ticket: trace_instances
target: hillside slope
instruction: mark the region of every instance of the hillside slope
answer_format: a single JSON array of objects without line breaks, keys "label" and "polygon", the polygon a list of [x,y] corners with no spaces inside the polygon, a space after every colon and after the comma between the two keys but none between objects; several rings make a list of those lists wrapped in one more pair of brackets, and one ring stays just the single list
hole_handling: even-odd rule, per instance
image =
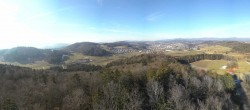
[{"label": "hillside slope", "polygon": [[8,49],[1,51],[2,60],[6,62],[17,62],[23,64],[34,63],[35,61],[39,61],[44,60],[52,64],[57,64],[63,62],[62,60],[62,56],[65,55],[69,55],[69,53],[65,51],[58,50],[44,49],[40,49],[32,47],[15,47],[17,48]]},{"label": "hillside slope", "polygon": [[81,53],[85,55],[96,56],[107,56],[112,54],[106,50],[102,48],[101,48],[100,44],[96,43],[88,42],[82,42],[80,43],[76,43],[68,46],[62,49],[63,50],[76,53]]}]

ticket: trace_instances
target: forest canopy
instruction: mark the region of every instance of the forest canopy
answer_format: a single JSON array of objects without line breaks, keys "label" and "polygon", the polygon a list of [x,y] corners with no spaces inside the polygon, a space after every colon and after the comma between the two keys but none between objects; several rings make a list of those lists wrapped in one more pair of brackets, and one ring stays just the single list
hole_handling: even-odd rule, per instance
[{"label": "forest canopy", "polygon": [[[0,89],[0,95],[1,99],[0,104],[0,109],[7,110],[6,107],[12,110],[23,109],[45,110],[50,109],[75,110],[94,109],[92,110],[101,109],[109,110],[118,109],[134,109],[138,110],[147,109],[153,109],[157,110],[161,109],[188,110],[200,109],[207,110],[219,110],[217,109],[227,110],[232,108],[236,108],[242,104],[242,103],[237,100],[242,100],[236,93],[234,82],[234,79],[229,74],[225,75],[216,75],[216,73],[201,71],[197,71],[191,68],[190,65],[182,64],[175,58],[173,57],[162,55],[151,54],[149,55],[145,55],[137,56],[111,63],[108,66],[101,68],[97,66],[84,66],[72,65],[68,71],[57,71],[56,68],[48,70],[34,70],[32,69],[9,65],[0,65],[0,83],[2,86]],[[142,68],[136,71],[127,70],[125,69],[131,65],[135,68],[141,67]],[[97,70],[91,71],[80,68],[88,68],[91,67]],[[116,66],[124,66],[124,70]]]}]

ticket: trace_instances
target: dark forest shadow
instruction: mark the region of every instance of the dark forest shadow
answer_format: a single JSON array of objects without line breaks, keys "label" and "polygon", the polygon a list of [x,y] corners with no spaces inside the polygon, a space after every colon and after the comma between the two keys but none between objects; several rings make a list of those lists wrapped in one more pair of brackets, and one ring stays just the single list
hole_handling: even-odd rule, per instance
[{"label": "dark forest shadow", "polygon": [[237,76],[236,75],[232,75],[234,81],[235,87],[234,91],[233,91],[231,96],[232,100],[233,101],[238,105],[239,109],[240,110],[248,110],[250,109],[250,105],[248,99],[248,98],[245,91],[244,90],[241,84],[242,80],[239,80]]}]

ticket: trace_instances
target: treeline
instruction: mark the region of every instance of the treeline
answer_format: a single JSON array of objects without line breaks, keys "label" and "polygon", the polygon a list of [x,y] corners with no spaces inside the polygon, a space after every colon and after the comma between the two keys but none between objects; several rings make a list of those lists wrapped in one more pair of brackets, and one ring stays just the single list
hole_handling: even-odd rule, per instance
[{"label": "treeline", "polygon": [[175,57],[177,61],[181,63],[182,64],[190,64],[190,63],[202,60],[226,60],[231,61],[235,61],[239,60],[235,58],[234,57],[221,54],[196,54],[194,55],[188,55],[179,57]]},{"label": "treeline", "polygon": [[65,71],[69,72],[78,71],[84,71],[88,72],[95,71],[99,71],[103,69],[103,67],[98,65],[87,64],[79,63],[71,63],[73,64],[69,64],[60,66],[56,66],[50,67],[50,70],[58,71],[62,72]]},{"label": "treeline", "polygon": [[140,54],[142,55],[134,56],[133,56],[129,58],[121,59],[108,63],[106,66],[107,67],[109,67],[123,65],[128,65],[133,64],[140,63],[145,66],[150,63],[158,61],[162,61],[161,62],[165,61],[170,63],[170,62],[174,63],[178,61],[173,57],[167,55],[161,54]]},{"label": "treeline", "polygon": [[195,55],[190,55],[178,57],[176,57],[180,63],[184,64],[188,64],[194,62],[202,60],[220,60],[224,58],[226,58],[221,54],[197,54]]},{"label": "treeline", "polygon": [[223,59],[232,60],[234,59],[225,56],[221,54],[203,54],[189,55],[178,57],[174,57],[162,54],[141,54],[143,55],[134,56],[129,58],[117,60],[107,64],[106,67],[109,67],[122,65],[126,65],[138,63],[142,63],[144,65],[148,65],[146,64],[151,63],[157,61],[161,61],[161,62],[165,61],[169,63],[176,63],[178,62],[182,64],[187,64],[198,61],[203,60],[219,60]]},{"label": "treeline", "polygon": [[[233,77],[229,74],[225,75],[218,75],[209,71],[198,71],[194,70],[188,65],[184,65],[180,63],[174,58],[169,56],[149,54],[132,57],[124,60],[120,60],[110,66],[104,67],[97,70],[97,66],[92,65],[81,65],[78,69],[78,64],[72,65],[71,71],[39,70],[8,65],[0,65],[0,110],[67,110],[151,110],[225,110],[236,109],[242,106],[244,102],[240,100],[242,96],[236,94],[237,92]],[[142,69],[139,71],[124,70],[119,68],[112,68],[115,64],[127,66],[133,64],[137,64],[141,65],[145,59],[147,64],[144,67],[153,63],[157,62],[158,66],[150,66],[146,69]],[[89,71],[80,69],[85,66],[87,68],[96,67],[97,71]],[[250,83],[250,76],[246,76],[246,82]]]}]

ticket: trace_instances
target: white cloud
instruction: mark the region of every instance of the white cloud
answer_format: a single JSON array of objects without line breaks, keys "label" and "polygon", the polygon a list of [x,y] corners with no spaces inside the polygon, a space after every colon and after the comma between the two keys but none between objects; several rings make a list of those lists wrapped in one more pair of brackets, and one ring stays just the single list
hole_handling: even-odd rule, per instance
[{"label": "white cloud", "polygon": [[146,20],[151,21],[155,21],[164,15],[164,13],[160,12],[156,12],[149,14],[146,18]]},{"label": "white cloud", "polygon": [[103,0],[97,0],[97,2],[102,8],[103,4]]}]

